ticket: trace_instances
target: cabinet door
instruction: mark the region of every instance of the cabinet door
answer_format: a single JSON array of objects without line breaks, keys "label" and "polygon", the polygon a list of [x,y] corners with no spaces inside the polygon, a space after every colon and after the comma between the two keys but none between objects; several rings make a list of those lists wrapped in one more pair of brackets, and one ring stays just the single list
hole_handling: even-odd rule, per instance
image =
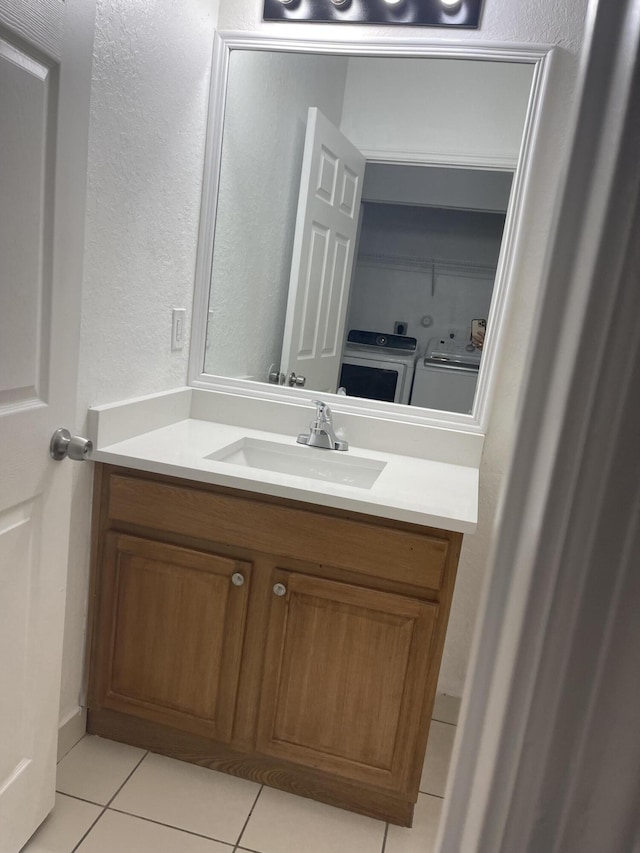
[{"label": "cabinet door", "polygon": [[101,588],[101,615],[98,637],[98,702],[104,707],[223,741],[230,741],[242,649],[251,565],[244,562],[130,536],[108,533]]},{"label": "cabinet door", "polygon": [[420,729],[431,639],[438,605],[393,594],[277,570],[273,575],[274,593],[272,598],[257,744],[261,753],[340,775],[347,779],[385,787],[400,793],[410,790],[416,737]]}]

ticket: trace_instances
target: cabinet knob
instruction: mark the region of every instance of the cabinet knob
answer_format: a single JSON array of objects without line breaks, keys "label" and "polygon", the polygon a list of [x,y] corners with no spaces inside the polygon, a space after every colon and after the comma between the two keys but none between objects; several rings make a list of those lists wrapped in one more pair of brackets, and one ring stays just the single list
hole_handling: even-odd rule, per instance
[{"label": "cabinet knob", "polygon": [[233,584],[238,587],[244,585],[245,581],[244,575],[239,572],[233,574],[231,579]]},{"label": "cabinet knob", "polygon": [[273,587],[273,591],[275,595],[281,597],[286,595],[287,590],[285,585],[281,583],[276,583]]}]

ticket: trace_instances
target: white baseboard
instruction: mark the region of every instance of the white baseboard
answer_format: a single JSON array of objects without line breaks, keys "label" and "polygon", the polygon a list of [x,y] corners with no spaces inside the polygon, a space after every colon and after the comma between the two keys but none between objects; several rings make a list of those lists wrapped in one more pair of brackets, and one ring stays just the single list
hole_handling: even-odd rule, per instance
[{"label": "white baseboard", "polygon": [[59,724],[58,735],[57,760],[60,761],[86,733],[86,729],[87,715],[86,708],[79,707],[73,711]]}]

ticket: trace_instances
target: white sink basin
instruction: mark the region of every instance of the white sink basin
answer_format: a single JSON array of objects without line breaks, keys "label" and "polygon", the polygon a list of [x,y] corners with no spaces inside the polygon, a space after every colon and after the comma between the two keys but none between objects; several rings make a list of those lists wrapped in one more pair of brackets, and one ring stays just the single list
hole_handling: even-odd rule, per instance
[{"label": "white sink basin", "polygon": [[348,451],[344,452],[312,448],[297,444],[290,446],[283,444],[245,437],[205,457],[210,460],[223,462],[248,468],[253,468],[367,489],[371,488],[387,463],[355,456],[350,456]]}]

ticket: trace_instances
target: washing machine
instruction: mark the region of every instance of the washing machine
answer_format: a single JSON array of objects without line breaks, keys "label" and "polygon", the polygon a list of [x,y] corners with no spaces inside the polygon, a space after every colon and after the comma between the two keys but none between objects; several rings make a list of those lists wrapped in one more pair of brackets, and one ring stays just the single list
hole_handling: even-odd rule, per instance
[{"label": "washing machine", "polygon": [[344,350],[339,385],[345,389],[347,395],[384,401],[408,404],[410,399],[417,353],[417,340],[413,337],[355,329],[349,331]]},{"label": "washing machine", "polygon": [[481,357],[481,352],[468,341],[464,341],[433,338],[428,344],[425,356],[417,361],[410,405],[439,410],[469,414],[473,406]]}]

